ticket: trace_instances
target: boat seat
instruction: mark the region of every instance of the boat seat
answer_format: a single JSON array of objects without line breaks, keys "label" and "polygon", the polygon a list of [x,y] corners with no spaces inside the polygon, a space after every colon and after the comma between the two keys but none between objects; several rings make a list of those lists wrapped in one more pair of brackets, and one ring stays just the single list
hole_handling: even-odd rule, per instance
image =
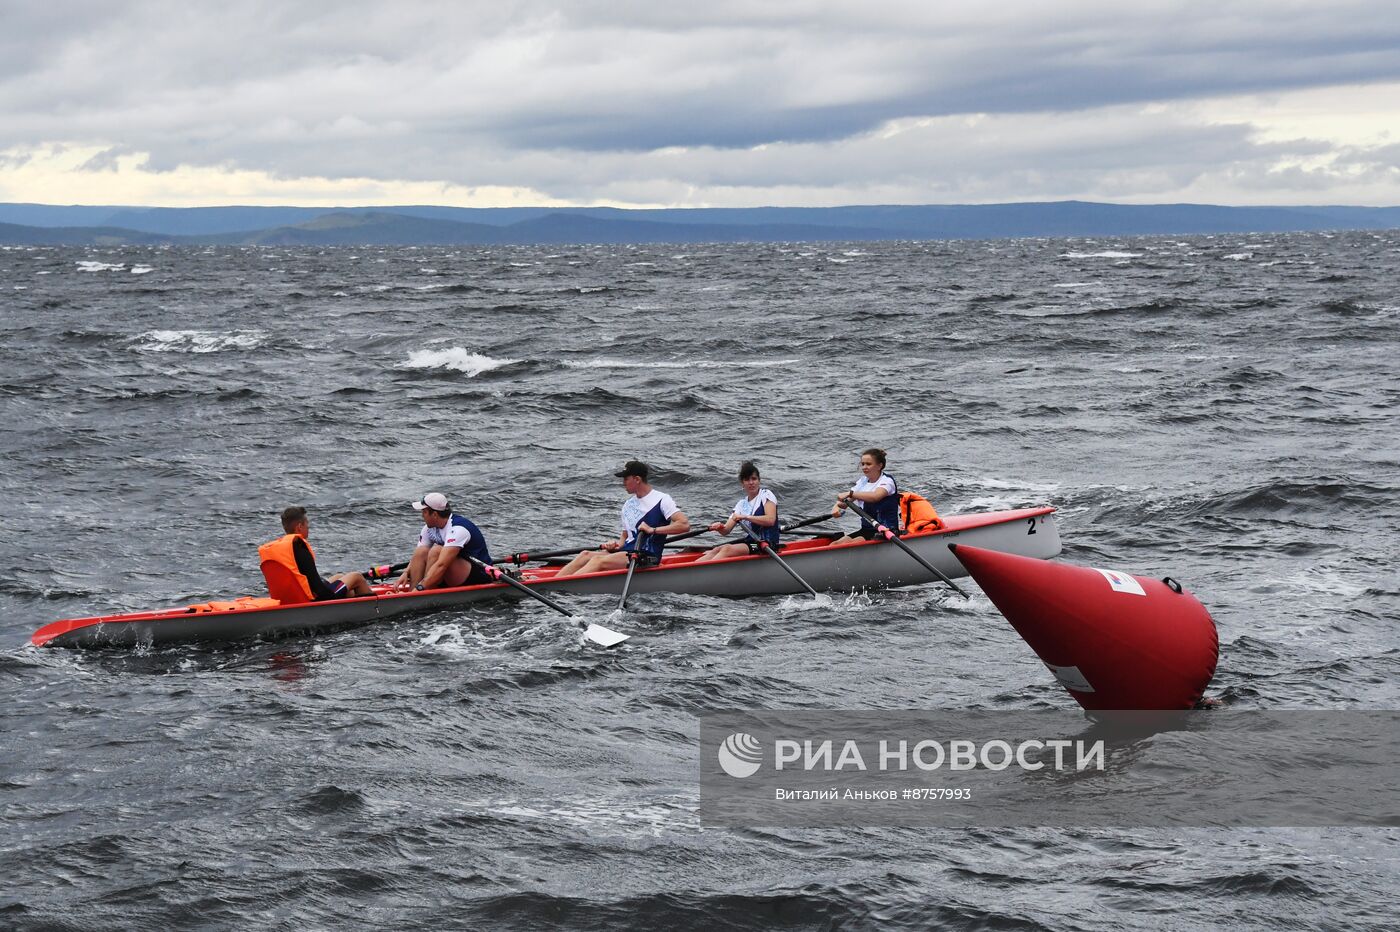
[{"label": "boat seat", "polygon": [[298,578],[284,566],[276,561],[267,560],[261,562],[261,570],[267,583],[269,595],[283,605],[289,605],[305,603],[312,601],[305,593]]}]

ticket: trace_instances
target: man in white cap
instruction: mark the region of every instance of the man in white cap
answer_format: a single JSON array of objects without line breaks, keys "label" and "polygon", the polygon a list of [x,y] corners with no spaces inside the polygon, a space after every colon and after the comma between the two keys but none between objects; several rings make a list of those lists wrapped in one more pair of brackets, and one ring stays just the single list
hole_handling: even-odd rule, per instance
[{"label": "man in white cap", "polygon": [[467,554],[490,566],[492,562],[483,533],[471,520],[453,513],[451,504],[443,493],[433,492],[412,503],[412,507],[420,511],[424,524],[408,568],[394,585],[397,590],[417,590],[483,584],[491,581],[487,574],[466,559]]}]

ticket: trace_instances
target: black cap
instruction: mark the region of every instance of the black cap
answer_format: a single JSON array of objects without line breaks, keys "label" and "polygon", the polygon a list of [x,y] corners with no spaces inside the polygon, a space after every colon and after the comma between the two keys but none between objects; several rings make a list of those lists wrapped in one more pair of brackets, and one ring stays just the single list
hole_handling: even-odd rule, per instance
[{"label": "black cap", "polygon": [[636,476],[646,481],[649,475],[649,468],[645,463],[635,460],[631,460],[626,463],[621,471],[615,473],[615,476],[621,478],[629,476]]}]

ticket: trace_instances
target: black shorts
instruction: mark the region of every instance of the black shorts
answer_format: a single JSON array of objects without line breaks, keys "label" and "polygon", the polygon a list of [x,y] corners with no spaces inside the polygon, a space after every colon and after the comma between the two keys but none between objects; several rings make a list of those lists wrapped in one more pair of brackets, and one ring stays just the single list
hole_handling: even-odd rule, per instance
[{"label": "black shorts", "polygon": [[[639,569],[643,569],[657,566],[660,562],[659,556],[646,551],[636,551],[636,564]],[[630,554],[634,551],[623,551]]]},{"label": "black shorts", "polygon": [[332,582],[327,580],[326,583],[332,590],[332,594],[328,596],[315,598],[314,601],[329,601],[349,598],[353,595],[343,581]]},{"label": "black shorts", "polygon": [[874,526],[868,525],[862,525],[861,529],[849,533],[849,537],[867,540],[872,540],[877,536],[877,532]]},{"label": "black shorts", "polygon": [[467,586],[486,584],[495,581],[482,568],[474,564],[468,563],[470,570],[462,585]]}]

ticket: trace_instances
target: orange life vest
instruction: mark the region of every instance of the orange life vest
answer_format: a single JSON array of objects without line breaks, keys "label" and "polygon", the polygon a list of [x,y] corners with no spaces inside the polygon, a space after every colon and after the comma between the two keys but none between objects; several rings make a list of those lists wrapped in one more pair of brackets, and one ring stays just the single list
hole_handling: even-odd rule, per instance
[{"label": "orange life vest", "polygon": [[[298,569],[292,544],[300,535],[287,534],[259,547],[261,569],[266,580],[270,596],[285,605],[305,603],[315,601],[309,580]],[[308,542],[302,539],[314,559],[315,555]]]},{"label": "orange life vest", "polygon": [[941,528],[943,524],[932,504],[926,498],[916,493],[902,491],[899,495],[900,503],[900,520],[901,530],[906,533],[912,533]]},{"label": "orange life vest", "polygon": [[263,609],[275,607],[281,604],[279,599],[247,596],[243,596],[232,600],[214,601],[192,605],[186,608],[187,613],[205,613],[254,609]]}]

